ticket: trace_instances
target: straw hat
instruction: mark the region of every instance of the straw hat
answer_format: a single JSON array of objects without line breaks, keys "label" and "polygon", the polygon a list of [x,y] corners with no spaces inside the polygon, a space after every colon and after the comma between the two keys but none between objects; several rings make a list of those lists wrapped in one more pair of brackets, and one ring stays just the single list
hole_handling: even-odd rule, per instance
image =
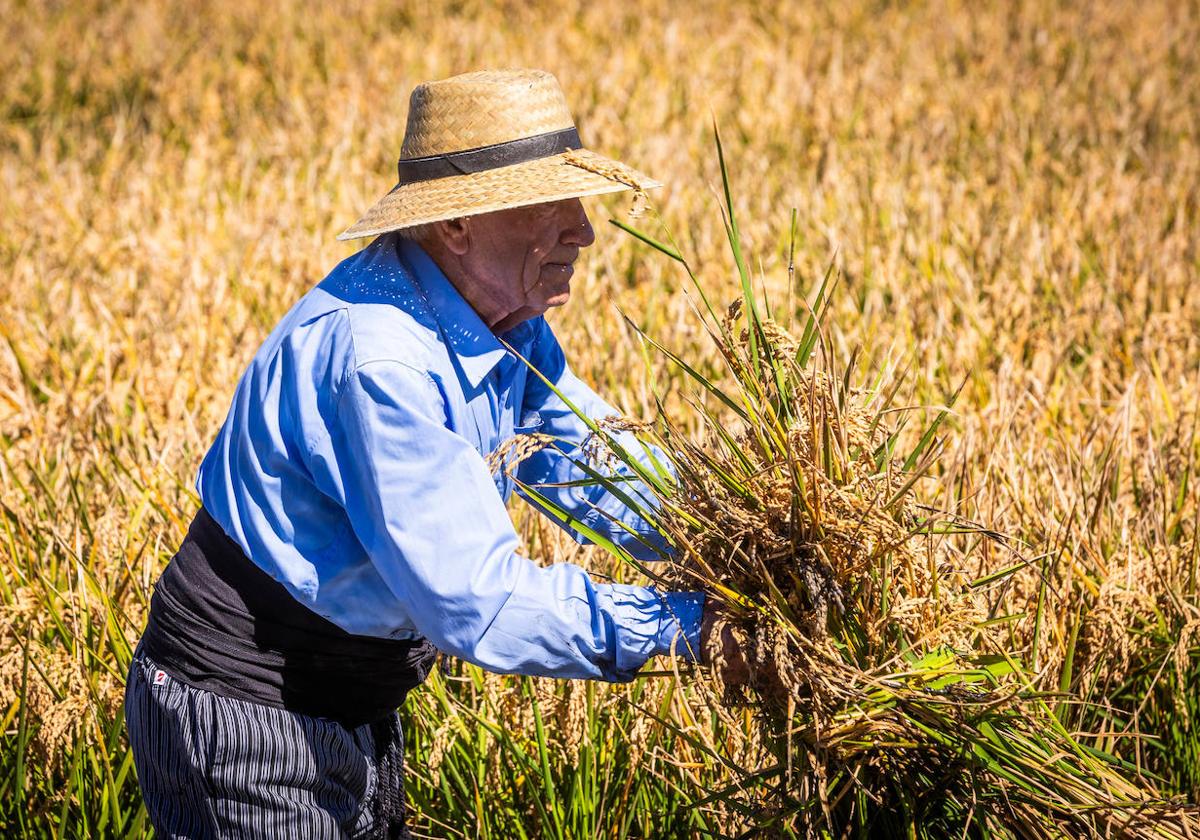
[{"label": "straw hat", "polygon": [[398,167],[400,182],[337,239],[343,240],[371,236],[435,221],[568,198],[634,189],[641,191],[662,185],[649,177],[618,162],[583,148],[560,86],[552,74],[536,70],[501,70],[469,73],[419,85],[411,95],[407,126]]}]

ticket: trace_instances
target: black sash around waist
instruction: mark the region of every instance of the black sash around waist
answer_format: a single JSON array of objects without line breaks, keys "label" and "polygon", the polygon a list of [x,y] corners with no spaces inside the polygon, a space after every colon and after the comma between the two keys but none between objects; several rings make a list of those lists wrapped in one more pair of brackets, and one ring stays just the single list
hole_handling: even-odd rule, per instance
[{"label": "black sash around waist", "polygon": [[147,656],[183,682],[218,694],[339,721],[350,728],[382,719],[401,705],[408,691],[424,681],[437,655],[428,639],[397,640],[351,634],[301,604],[278,582],[252,562],[202,507],[192,523],[185,539],[156,584],[142,646]]}]

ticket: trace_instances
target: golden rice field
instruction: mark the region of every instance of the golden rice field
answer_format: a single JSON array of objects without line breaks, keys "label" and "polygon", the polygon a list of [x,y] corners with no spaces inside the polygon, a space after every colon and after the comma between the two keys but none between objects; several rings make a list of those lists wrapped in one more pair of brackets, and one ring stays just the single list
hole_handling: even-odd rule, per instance
[{"label": "golden rice field", "polygon": [[[1008,543],[957,538],[975,579],[1011,569],[985,605],[1058,719],[1078,743],[1119,756],[1127,773],[1186,810],[1200,790],[1200,3],[877,3],[457,2],[29,2],[0,0],[0,676],[0,837],[148,837],[120,712],[123,678],[155,581],[198,505],[191,483],[243,367],[283,311],[357,245],[334,240],[392,182],[411,88],[420,81],[484,67],[539,66],[558,75],[586,143],[667,183],[634,219],[628,197],[587,199],[598,241],[582,258],[571,303],[550,316],[576,371],[633,418],[653,419],[656,393],[682,431],[699,429],[678,368],[645,347],[621,314],[707,375],[722,370],[680,266],[610,224],[612,217],[678,243],[710,296],[724,305],[743,294],[728,254],[712,125],[719,124],[753,281],[784,325],[803,316],[830,264],[840,279],[825,324],[825,352],[845,362],[858,346],[863,377],[903,375],[899,402],[927,418],[958,396],[939,431],[944,449],[914,491],[923,503],[1004,534]],[[767,761],[747,709],[715,710],[696,703],[687,677],[649,676],[626,686],[500,678],[454,662],[409,698],[404,712],[412,819],[420,837],[612,837],[805,836],[801,828],[763,827],[749,803],[771,798],[743,775]],[[583,563],[599,574],[633,575],[598,550],[580,548],[515,503],[512,510],[531,557]],[[980,826],[961,836],[1008,836]]]}]

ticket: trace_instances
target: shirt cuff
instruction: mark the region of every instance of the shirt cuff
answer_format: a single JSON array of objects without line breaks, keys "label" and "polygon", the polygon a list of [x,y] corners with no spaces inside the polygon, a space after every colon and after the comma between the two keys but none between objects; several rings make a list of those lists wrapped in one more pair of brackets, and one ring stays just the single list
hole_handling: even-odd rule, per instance
[{"label": "shirt cuff", "polygon": [[613,666],[604,669],[603,678],[615,682],[629,682],[650,657],[668,654],[673,650],[686,661],[696,661],[700,655],[699,640],[704,594],[697,592],[679,592],[661,593],[653,588],[615,584],[605,587],[611,599],[613,628],[615,639]]},{"label": "shirt cuff", "polygon": [[661,595],[663,606],[663,615],[657,640],[655,655],[666,655],[674,652],[687,662],[697,662],[701,659],[700,642],[700,634],[705,596],[703,592],[669,592]]}]

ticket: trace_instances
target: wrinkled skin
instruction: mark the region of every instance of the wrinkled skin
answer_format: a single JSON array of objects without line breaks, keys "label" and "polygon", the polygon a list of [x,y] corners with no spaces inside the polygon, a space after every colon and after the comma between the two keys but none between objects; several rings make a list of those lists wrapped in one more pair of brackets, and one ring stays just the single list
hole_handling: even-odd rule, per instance
[{"label": "wrinkled skin", "polygon": [[594,243],[595,234],[580,199],[573,198],[434,223],[432,235],[421,243],[484,322],[498,334],[568,301],[575,262],[581,250]]}]

